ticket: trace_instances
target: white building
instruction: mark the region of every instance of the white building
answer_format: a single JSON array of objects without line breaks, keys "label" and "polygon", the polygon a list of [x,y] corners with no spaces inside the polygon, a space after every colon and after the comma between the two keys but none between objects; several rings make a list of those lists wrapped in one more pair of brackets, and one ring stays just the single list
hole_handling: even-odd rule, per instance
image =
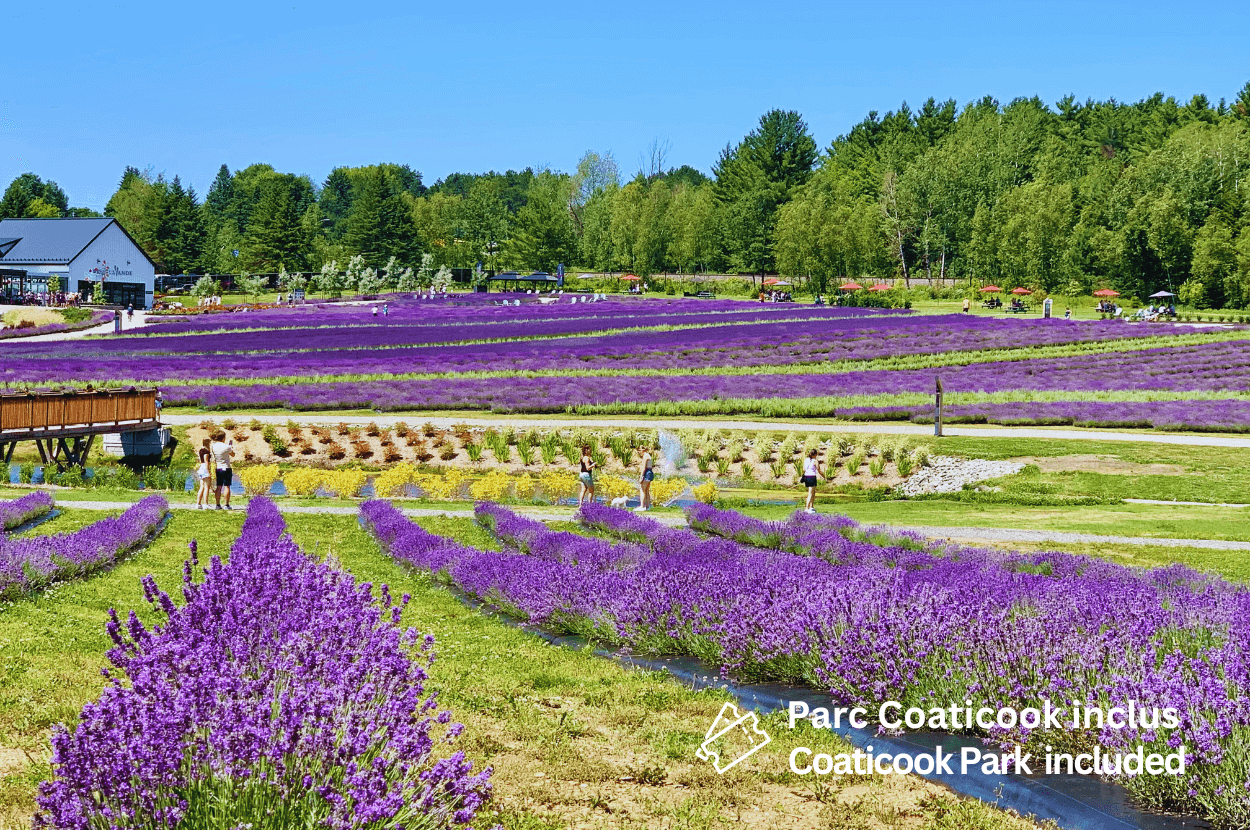
[{"label": "white building", "polygon": [[47,291],[49,277],[56,275],[61,291],[85,293],[91,283],[102,283],[107,303],[140,308],[151,308],[154,297],[155,264],[113,218],[66,218],[62,219],[0,219],[0,297],[14,298],[29,293],[41,294]]}]

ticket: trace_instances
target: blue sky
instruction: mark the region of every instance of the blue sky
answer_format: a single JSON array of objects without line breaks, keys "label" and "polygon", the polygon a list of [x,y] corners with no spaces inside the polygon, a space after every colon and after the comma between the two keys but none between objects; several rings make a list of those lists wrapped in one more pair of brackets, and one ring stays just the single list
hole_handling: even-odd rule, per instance
[{"label": "blue sky", "polygon": [[669,165],[690,164],[708,172],[721,148],[751,130],[762,113],[776,107],[801,111],[821,148],[873,110],[885,111],[932,96],[965,102],[989,93],[1001,100],[1037,95],[1050,104],[1065,95],[1133,101],[1158,91],[1186,100],[1195,93],[1231,99],[1250,77],[1245,41],[1250,5],[1244,2],[868,3],[691,3],[642,1],[625,4],[464,2],[456,3],[17,3],[5,10],[6,57],[0,80],[0,187],[28,169],[62,184],[73,204],[102,209],[127,164],[178,175],[202,194],[223,161],[233,169],[260,161],[322,181],[332,167],[385,161],[410,164],[430,183],[451,172],[547,166],[570,171],[585,150],[612,151],[625,174],[634,172],[654,139],[667,144]]}]

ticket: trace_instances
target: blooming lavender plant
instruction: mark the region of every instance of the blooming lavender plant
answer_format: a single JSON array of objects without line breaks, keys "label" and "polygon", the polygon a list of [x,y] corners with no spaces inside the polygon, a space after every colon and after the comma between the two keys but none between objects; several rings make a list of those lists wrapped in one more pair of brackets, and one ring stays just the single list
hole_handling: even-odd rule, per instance
[{"label": "blooming lavender plant", "polygon": [[181,608],[147,576],[144,593],[164,622],[147,629],[132,611],[124,621],[112,610],[107,628],[115,644],[108,657],[118,671],[96,702],[86,705],[74,730],[58,728],[52,737],[55,778],[41,787],[36,828],[253,828],[257,830],[321,826],[336,828],[437,828],[467,825],[490,792],[490,769],[476,774],[462,753],[441,751],[462,729],[425,689],[434,639],[398,625],[404,601],[395,605],[384,585],[376,599],[372,586],[305,554],[291,540],[273,502],[258,498],[251,501],[243,530],[226,564],[215,556],[198,584],[195,544],[184,568]]},{"label": "blooming lavender plant", "polygon": [[149,496],[129,508],[121,516],[101,520],[71,533],[63,534],[0,539],[0,598],[21,595],[58,579],[86,574],[112,565],[124,554],[147,540],[158,528],[168,512],[168,504],[162,496]]},{"label": "blooming lavender plant", "polygon": [[24,524],[51,511],[54,506],[54,500],[49,493],[42,491],[36,491],[28,494],[17,499],[0,503],[0,531],[6,531]]}]

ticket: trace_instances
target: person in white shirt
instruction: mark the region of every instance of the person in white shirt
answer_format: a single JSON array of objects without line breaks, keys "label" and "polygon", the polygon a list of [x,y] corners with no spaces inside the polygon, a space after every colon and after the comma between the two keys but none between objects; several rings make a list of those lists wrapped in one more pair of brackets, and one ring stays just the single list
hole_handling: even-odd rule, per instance
[{"label": "person in white shirt", "polygon": [[819,478],[821,463],[817,458],[818,454],[817,450],[811,449],[803,463],[803,483],[807,489],[805,512],[810,514],[815,513],[814,506],[815,493]]},{"label": "person in white shirt", "polygon": [[226,433],[220,430],[214,435],[210,450],[215,468],[216,479],[215,483],[216,491],[216,509],[223,509],[222,500],[223,490],[225,497],[225,510],[232,510],[230,503],[232,479],[233,440],[226,442]]}]

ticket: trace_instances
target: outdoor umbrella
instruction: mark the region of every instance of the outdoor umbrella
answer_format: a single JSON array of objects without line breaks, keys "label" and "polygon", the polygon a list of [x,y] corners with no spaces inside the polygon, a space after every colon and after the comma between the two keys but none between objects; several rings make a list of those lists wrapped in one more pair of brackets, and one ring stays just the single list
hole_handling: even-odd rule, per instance
[{"label": "outdoor umbrella", "polygon": [[1109,289],[1104,289],[1093,292],[1093,296],[1098,297],[1116,297],[1121,296],[1119,292]]},{"label": "outdoor umbrella", "polygon": [[873,285],[868,288],[868,291],[873,292],[887,291],[893,288],[891,285],[878,283]]},{"label": "outdoor umbrella", "polygon": [[981,292],[988,293],[997,293],[1003,290],[997,286],[993,285],[982,287]]},{"label": "outdoor umbrella", "polygon": [[774,280],[769,284],[776,286],[791,286],[792,284],[787,281],[776,279],[778,280]]},{"label": "outdoor umbrella", "polygon": [[627,274],[620,277],[621,280],[632,281],[639,281],[642,279],[635,275],[631,274]]},{"label": "outdoor umbrella", "polygon": [[763,285],[767,286],[771,286],[775,285],[780,284],[781,281],[777,278],[768,278],[763,281]]},{"label": "outdoor umbrella", "polygon": [[1176,296],[1172,293],[1167,291],[1161,291],[1154,294],[1150,295],[1151,300],[1152,299],[1168,298]]},{"label": "outdoor umbrella", "polygon": [[1011,292],[1012,294],[1021,296],[1026,295],[1033,293],[1032,291],[1026,288],[1022,287],[1016,287]]},{"label": "outdoor umbrella", "polygon": [[840,290],[849,291],[861,290],[862,286],[854,282],[848,282],[840,286]]}]

